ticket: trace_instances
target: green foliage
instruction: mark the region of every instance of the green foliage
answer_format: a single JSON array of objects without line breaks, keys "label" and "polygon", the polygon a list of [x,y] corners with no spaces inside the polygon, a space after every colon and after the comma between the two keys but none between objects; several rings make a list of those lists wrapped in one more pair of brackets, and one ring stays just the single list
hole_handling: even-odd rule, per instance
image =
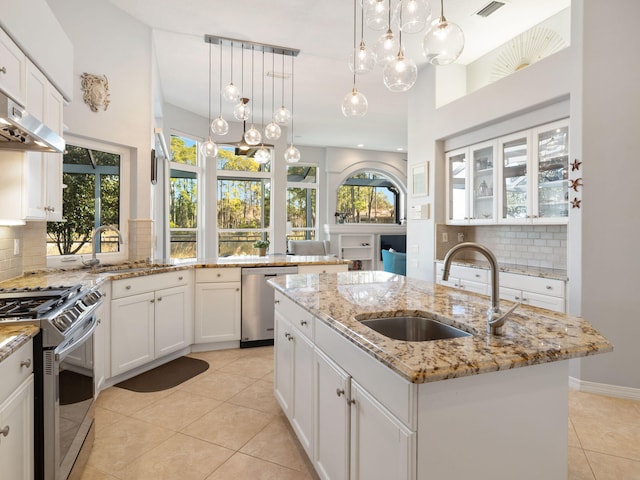
[{"label": "green foliage", "polygon": [[184,138],[172,135],[170,142],[170,148],[172,157],[171,161],[178,163],[190,165],[197,165],[197,144],[194,143],[192,146],[187,146]]},{"label": "green foliage", "polygon": [[253,243],[253,247],[256,248],[268,248],[270,244],[271,243],[267,240],[258,240]]},{"label": "green foliage", "polygon": [[[337,194],[337,211],[346,215],[346,223],[392,223],[396,221],[395,216],[394,206],[380,188],[373,186],[345,185],[344,184],[339,187]],[[371,173],[364,172],[350,177],[353,179],[373,179],[381,177]]]}]

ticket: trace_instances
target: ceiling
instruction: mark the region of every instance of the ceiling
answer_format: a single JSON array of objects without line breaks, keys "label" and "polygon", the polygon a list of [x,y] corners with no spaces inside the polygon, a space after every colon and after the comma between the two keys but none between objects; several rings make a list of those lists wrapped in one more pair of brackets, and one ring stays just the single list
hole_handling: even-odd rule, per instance
[{"label": "ceiling", "polygon": [[[210,0],[109,0],[116,6],[152,28],[161,88],[165,101],[205,117],[209,115],[208,96],[211,85],[211,117],[218,116],[219,52],[217,45],[212,48],[212,82],[209,86],[209,44],[204,41],[205,34],[232,38],[300,50],[294,65],[294,144],[299,145],[344,147],[353,148],[361,145],[366,149],[386,151],[407,150],[407,93],[390,93],[383,84],[381,67],[377,67],[367,75],[359,75],[357,79],[358,90],[366,95],[369,105],[367,115],[359,118],[345,118],[340,111],[342,99],[352,88],[353,78],[346,61],[353,48],[353,2],[344,0],[303,1],[299,0],[240,0],[232,1]],[[465,48],[457,63],[467,64],[570,5],[570,0],[503,0],[507,4],[486,19],[473,15],[490,0],[447,0],[444,6],[447,19],[460,25],[465,35]],[[406,55],[413,58],[420,67],[426,65],[421,53],[422,33],[402,36]],[[254,121],[260,125],[262,58],[256,53],[254,93]],[[244,92],[248,97],[251,86],[250,51],[245,50]],[[240,49],[234,49],[234,84],[241,86]],[[223,48],[223,85],[229,82],[230,48]],[[265,124],[270,120],[271,86],[270,79],[265,82]],[[365,43],[371,47],[382,32],[370,30],[365,27]],[[223,117],[231,122],[233,105],[223,103]],[[290,108],[290,80],[285,81],[285,104]],[[280,81],[276,79],[275,102],[279,107],[281,96]],[[432,15],[440,15],[439,2],[431,0]],[[276,55],[275,72],[283,71],[281,59]],[[271,56],[265,57],[265,72],[271,71]],[[290,72],[290,60],[287,56],[285,71]],[[213,137],[216,142],[224,141],[224,137]]]}]

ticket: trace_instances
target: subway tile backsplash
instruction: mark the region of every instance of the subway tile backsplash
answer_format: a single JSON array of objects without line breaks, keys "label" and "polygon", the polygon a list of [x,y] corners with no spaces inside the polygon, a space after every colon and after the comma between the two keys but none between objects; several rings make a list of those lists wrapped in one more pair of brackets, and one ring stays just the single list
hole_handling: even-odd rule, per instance
[{"label": "subway tile backsplash", "polygon": [[[441,260],[449,249],[461,241],[470,241],[482,244],[489,248],[495,255],[499,263],[505,263],[524,266],[551,268],[565,270],[567,263],[567,225],[507,225],[485,226],[458,226],[438,224],[436,228],[436,257]],[[462,258],[484,260],[481,255],[471,252],[461,252]]]}]

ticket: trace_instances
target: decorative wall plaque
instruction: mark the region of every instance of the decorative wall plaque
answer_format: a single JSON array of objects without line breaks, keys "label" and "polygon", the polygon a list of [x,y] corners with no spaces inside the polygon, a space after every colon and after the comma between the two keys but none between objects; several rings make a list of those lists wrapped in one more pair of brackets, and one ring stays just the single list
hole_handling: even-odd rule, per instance
[{"label": "decorative wall plaque", "polygon": [[105,75],[97,75],[86,73],[81,74],[81,87],[83,91],[83,99],[93,112],[97,112],[100,106],[106,111],[110,102],[110,98],[108,80]]}]

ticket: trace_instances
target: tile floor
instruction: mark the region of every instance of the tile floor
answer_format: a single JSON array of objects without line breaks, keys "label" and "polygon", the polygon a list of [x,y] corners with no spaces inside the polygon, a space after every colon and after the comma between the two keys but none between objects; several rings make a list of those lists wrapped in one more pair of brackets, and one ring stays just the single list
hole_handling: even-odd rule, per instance
[{"label": "tile floor", "polygon": [[[96,406],[96,440],[82,480],[159,480],[163,479],[238,480],[314,480],[318,478],[295,437],[272,394],[273,376],[272,346],[252,349],[193,353],[192,356],[209,362],[211,368],[202,374],[172,389],[153,393],[137,393],[114,387],[101,392]],[[569,480],[640,480],[640,403],[572,391],[569,396]]]}]

